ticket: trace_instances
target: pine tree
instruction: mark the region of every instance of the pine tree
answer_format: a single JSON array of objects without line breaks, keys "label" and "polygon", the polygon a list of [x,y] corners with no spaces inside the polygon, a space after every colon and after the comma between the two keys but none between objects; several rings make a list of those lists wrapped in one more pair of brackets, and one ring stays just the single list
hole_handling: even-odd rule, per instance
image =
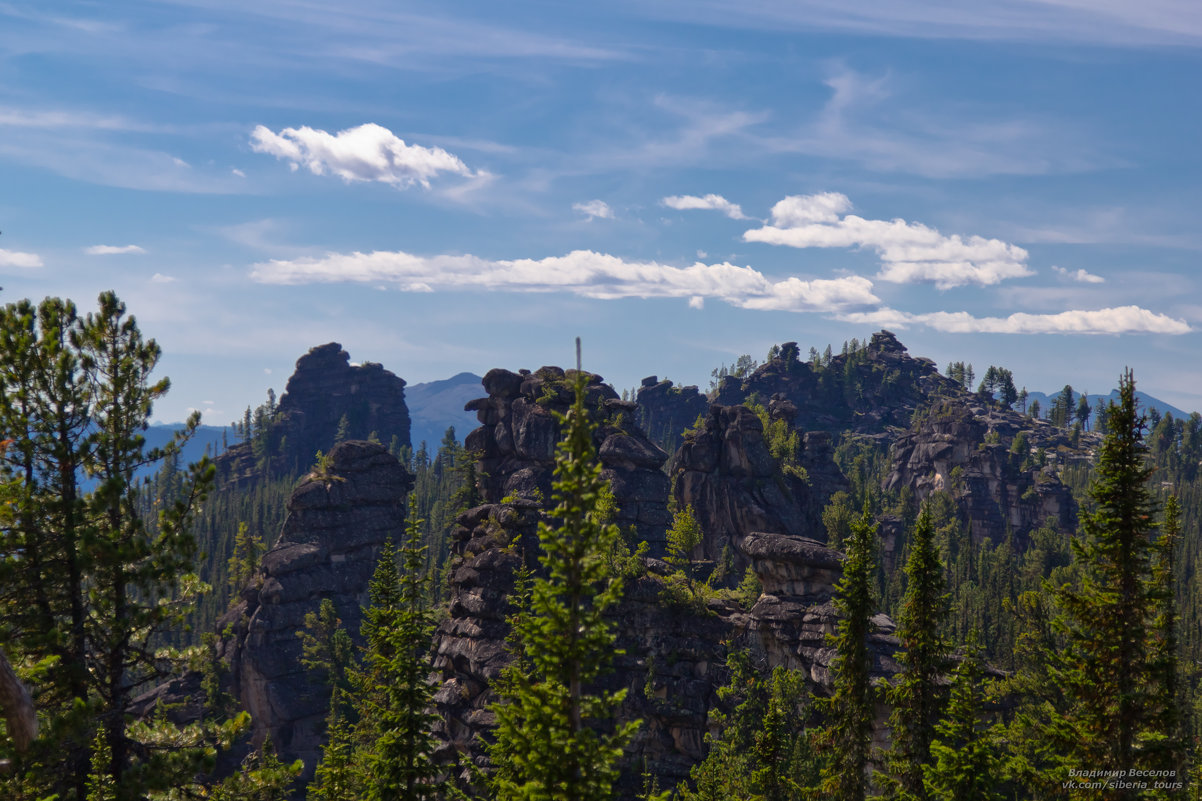
[{"label": "pine tree", "polygon": [[887,774],[881,778],[890,798],[924,801],[928,798],[923,779],[924,768],[930,764],[930,750],[936,727],[943,713],[946,695],[940,683],[950,666],[947,644],[942,632],[947,621],[949,606],[942,566],[934,539],[934,531],[929,506],[923,505],[913,532],[905,572],[908,583],[902,602],[897,633],[903,652],[897,657],[902,667],[897,683],[886,693],[893,709],[890,717],[891,745],[886,755]]},{"label": "pine tree", "polygon": [[997,746],[983,726],[981,719],[985,697],[983,683],[983,662],[980,648],[974,634],[965,648],[965,652],[953,676],[947,712],[934,730],[934,738],[930,745],[931,760],[924,767],[923,775],[926,797],[936,801],[1000,801],[1003,797],[997,790],[1002,758]]},{"label": "pine tree", "polygon": [[[19,482],[12,518],[0,531],[0,606],[12,644],[27,659],[46,667],[37,684],[38,702],[55,748],[38,755],[39,768],[31,774],[46,788],[83,801],[87,794],[96,721],[100,721],[109,753],[107,771],[118,799],[131,799],[194,775],[207,756],[209,746],[194,747],[195,737],[172,738],[143,726],[133,735],[129,713],[135,694],[184,668],[183,660],[167,658],[160,650],[168,633],[178,630],[200,587],[192,573],[196,550],[190,527],[192,515],[211,482],[212,468],[203,462],[178,480],[176,497],[161,503],[156,515],[144,515],[134,471],[175,455],[199,423],[199,414],[192,416],[183,435],[164,448],[147,453],[143,436],[154,402],[168,390],[168,380],[150,381],[161,352],[153,340],[146,340],[113,292],[99,297],[99,311],[81,319],[70,302],[48,297],[36,309],[26,300],[0,311],[0,429],[16,443],[5,456],[5,473]],[[182,744],[146,749],[134,740],[143,734]],[[90,493],[78,481],[85,474],[96,486]]]},{"label": "pine tree", "polygon": [[868,787],[867,774],[876,699],[876,692],[871,682],[871,658],[867,642],[876,605],[873,589],[876,569],[876,528],[866,510],[860,519],[854,523],[847,541],[842,577],[836,587],[836,606],[841,616],[835,633],[828,641],[838,652],[831,665],[833,695],[819,705],[828,722],[819,739],[825,758],[819,781],[821,797],[838,801],[863,801]]},{"label": "pine tree", "polygon": [[604,614],[619,602],[624,580],[610,575],[609,557],[621,535],[616,526],[603,522],[598,509],[605,487],[592,438],[593,427],[585,406],[585,375],[575,372],[575,401],[563,420],[564,438],[558,446],[553,484],[554,526],[544,522],[538,526],[543,575],[532,581],[528,610],[511,618],[517,650],[514,668],[505,672],[493,710],[497,718],[496,739],[489,751],[495,770],[489,784],[495,799],[543,799],[558,801],[598,801],[611,798],[619,757],[639,723],[629,722],[610,734],[599,729],[625,697],[625,692],[592,692],[589,688],[612,664],[615,634]]}]

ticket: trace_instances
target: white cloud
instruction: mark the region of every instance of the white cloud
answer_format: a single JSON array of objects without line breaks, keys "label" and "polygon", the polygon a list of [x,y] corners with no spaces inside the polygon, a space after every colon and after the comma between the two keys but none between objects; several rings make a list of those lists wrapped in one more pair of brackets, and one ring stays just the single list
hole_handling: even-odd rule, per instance
[{"label": "white cloud", "polygon": [[85,248],[84,252],[90,255],[109,255],[132,254],[142,254],[146,252],[142,247],[131,244],[123,246],[96,245]]},{"label": "white cloud", "polygon": [[814,195],[786,197],[772,208],[772,224],[744,232],[743,240],[801,248],[871,248],[877,252],[881,260],[879,279],[895,283],[930,282],[943,289],[971,284],[992,285],[1004,280],[1033,274],[1026,264],[1027,251],[999,240],[974,236],[944,235],[934,228],[900,219],[872,220],[846,213],[851,207],[850,199],[840,193],[823,193]]},{"label": "white cloud", "polygon": [[598,199],[594,199],[583,203],[574,203],[572,209],[588,216],[589,221],[597,218],[606,219],[613,219],[614,215],[612,210],[605,202]]},{"label": "white cloud", "polygon": [[234,175],[241,178],[245,178],[246,174],[241,169],[233,168],[230,172]]},{"label": "white cloud", "polygon": [[774,281],[751,267],[739,267],[728,263],[706,264],[698,262],[686,267],[675,267],[655,262],[632,262],[607,254],[577,250],[563,256],[538,259],[488,260],[469,255],[424,257],[403,252],[332,253],[320,258],[277,260],[255,264],[250,277],[260,283],[287,285],[342,282],[389,283],[405,291],[466,290],[499,290],[521,292],[567,292],[594,299],[643,298],[687,298],[694,308],[706,299],[716,299],[744,309],[831,312],[869,307],[879,303],[870,280],[857,276],[804,281],[795,277]]},{"label": "white cloud", "polygon": [[840,319],[850,323],[902,327],[913,324],[924,325],[938,331],[960,334],[970,333],[1011,334],[1119,334],[1148,333],[1178,335],[1187,333],[1192,330],[1186,322],[1136,306],[1123,306],[1093,310],[1072,310],[1050,314],[1015,313],[1005,317],[976,317],[966,312],[941,312],[913,314],[889,308],[863,313],[854,312],[841,314]]},{"label": "white cloud", "polygon": [[1075,271],[1070,271],[1065,268],[1053,265],[1052,270],[1062,276],[1070,280],[1082,283],[1100,284],[1106,282],[1103,277],[1090,273],[1083,269],[1079,269]]},{"label": "white cloud", "polygon": [[678,210],[716,210],[733,219],[740,220],[748,219],[739,205],[731,202],[718,194],[708,194],[702,197],[689,195],[664,197],[660,202],[665,206]]},{"label": "white cloud", "polygon": [[175,277],[159,273],[155,273],[150,280],[153,283],[171,283],[177,280]]},{"label": "white cloud", "polygon": [[14,251],[0,249],[0,267],[35,268],[43,267],[43,263],[40,256],[34,253]]},{"label": "white cloud", "polygon": [[278,134],[259,124],[251,134],[251,146],[254,151],[271,155],[289,162],[293,171],[303,166],[316,175],[335,174],[348,183],[355,181],[372,181],[385,183],[401,188],[417,183],[428,189],[431,179],[442,172],[471,177],[474,173],[457,157],[439,147],[430,148],[408,144],[380,125],[369,123],[333,134],[307,127],[282,129]]}]

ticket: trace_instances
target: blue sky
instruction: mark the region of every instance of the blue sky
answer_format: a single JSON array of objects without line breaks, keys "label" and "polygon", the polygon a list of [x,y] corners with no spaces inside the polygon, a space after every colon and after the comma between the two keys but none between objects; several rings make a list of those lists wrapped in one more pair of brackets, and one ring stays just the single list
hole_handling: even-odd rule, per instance
[{"label": "blue sky", "polygon": [[161,370],[175,385],[155,416],[170,421],[202,408],[207,424],[225,424],[285,382],[297,357],[311,346],[337,339],[356,361],[377,360],[413,384],[469,371],[569,363],[579,334],[587,367],[625,389],[651,373],[705,386],[712,368],[786,340],[820,348],[888,327],[917,355],[1009,367],[1021,386],[1106,392],[1130,364],[1142,389],[1185,409],[1202,409],[1200,261],[1202,7],[1190,0],[997,0],[986,8],[935,0],[561,3],[225,1],[0,2],[0,299],[66,294],[88,309],[99,291],[114,288],[165,352]]}]

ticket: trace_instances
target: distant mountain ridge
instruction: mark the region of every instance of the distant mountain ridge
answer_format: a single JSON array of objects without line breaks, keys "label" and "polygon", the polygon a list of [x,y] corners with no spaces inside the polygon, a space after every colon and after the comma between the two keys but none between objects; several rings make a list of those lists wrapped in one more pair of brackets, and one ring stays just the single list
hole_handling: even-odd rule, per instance
[{"label": "distant mountain ridge", "polygon": [[429,451],[435,451],[449,427],[454,427],[457,440],[462,442],[467,434],[479,425],[476,414],[464,410],[465,403],[485,396],[481,376],[468,372],[462,372],[446,379],[406,386],[405,395],[411,421],[411,440],[416,451],[424,440]]},{"label": "distant mountain ridge", "polygon": [[[1146,393],[1137,390],[1135,394],[1141,411],[1146,414],[1152,409],[1156,409],[1162,416],[1168,412],[1176,419],[1188,418],[1191,414]],[[1052,403],[1059,393],[1029,392],[1027,402],[1029,406],[1032,401],[1038,401],[1045,415]],[[1087,393],[1086,397],[1091,408],[1095,408],[1098,400],[1118,402],[1118,390],[1114,389],[1107,394],[1097,394]],[[1074,403],[1081,397],[1081,393],[1074,391]]]}]

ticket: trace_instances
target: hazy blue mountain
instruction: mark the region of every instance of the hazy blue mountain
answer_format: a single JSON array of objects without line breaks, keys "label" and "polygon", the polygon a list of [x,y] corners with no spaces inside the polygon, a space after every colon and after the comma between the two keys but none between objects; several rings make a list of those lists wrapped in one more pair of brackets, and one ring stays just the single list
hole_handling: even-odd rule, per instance
[{"label": "hazy blue mountain", "polygon": [[[200,425],[192,438],[183,448],[181,463],[185,465],[198,461],[207,453],[211,458],[221,452],[224,427]],[[183,423],[157,423],[150,426],[145,433],[147,449],[164,446],[171,440],[175,432],[183,428]],[[235,443],[234,435],[231,430],[227,434],[231,445]]]},{"label": "hazy blue mountain", "polygon": [[[1171,413],[1174,418],[1179,419],[1188,417],[1190,413],[1152,396],[1137,390],[1136,395],[1142,411],[1146,413],[1152,409],[1158,410],[1160,414]],[[1059,392],[1054,392],[1050,394],[1039,392],[1029,392],[1027,403],[1038,400],[1043,417],[1051,407],[1052,402]],[[1091,408],[1095,408],[1099,398],[1117,401],[1118,393],[1117,388],[1104,395],[1090,393],[1086,395]],[[1081,393],[1074,391],[1074,402],[1079,399]]]},{"label": "hazy blue mountain", "polygon": [[448,427],[454,426],[457,440],[462,442],[467,433],[479,425],[474,412],[465,412],[463,407],[469,401],[486,395],[481,384],[481,377],[466,371],[447,379],[410,385],[404,390],[411,421],[411,441],[415,451],[419,448],[422,441],[426,441],[430,453],[435,452]]}]

